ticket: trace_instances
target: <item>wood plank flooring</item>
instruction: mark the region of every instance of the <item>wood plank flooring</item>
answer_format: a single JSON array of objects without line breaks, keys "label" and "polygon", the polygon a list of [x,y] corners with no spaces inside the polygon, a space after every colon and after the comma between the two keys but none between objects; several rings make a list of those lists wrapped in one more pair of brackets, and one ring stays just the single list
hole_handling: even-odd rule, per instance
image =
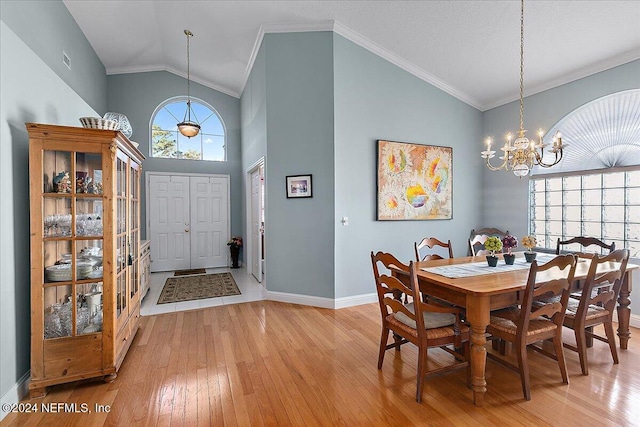
[{"label": "wood plank flooring", "polygon": [[[607,345],[597,341],[589,352],[590,376],[581,376],[577,353],[566,350],[570,384],[562,385],[556,362],[530,350],[532,401],[523,400],[518,374],[487,361],[488,390],[481,408],[473,406],[471,391],[465,385],[465,369],[426,380],[422,405],[415,402],[416,350],[407,344],[400,353],[388,350],[382,371],[376,368],[380,326],[378,305],[372,304],[337,310],[331,310],[267,301],[260,301],[145,317],[118,375],[111,384],[98,381],[55,386],[44,399],[24,399],[23,403],[49,404],[57,402],[87,404],[92,413],[8,413],[1,426],[309,426],[398,426],[419,425],[442,426],[480,425],[566,426],[634,425],[640,418],[640,381],[637,368],[640,364],[640,335],[633,329],[629,350],[620,351],[620,365],[613,365]],[[450,363],[452,357],[439,349],[430,352],[430,364]],[[110,406],[109,412],[96,412],[96,405]],[[566,341],[573,341],[572,331],[566,330]]]}]

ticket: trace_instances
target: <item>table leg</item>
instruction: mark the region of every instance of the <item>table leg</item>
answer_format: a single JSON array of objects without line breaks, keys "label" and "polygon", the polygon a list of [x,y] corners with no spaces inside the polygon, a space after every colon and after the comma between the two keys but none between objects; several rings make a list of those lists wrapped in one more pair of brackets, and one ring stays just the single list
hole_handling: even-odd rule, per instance
[{"label": "table leg", "polygon": [[485,347],[486,341],[485,333],[489,320],[489,299],[485,297],[481,297],[468,295],[467,298],[467,310],[466,315],[467,319],[471,324],[471,335],[470,339],[471,343],[471,384],[473,392],[473,398],[475,406],[482,406],[484,395],[486,392],[486,380],[485,376],[486,362],[486,356],[487,352]]},{"label": "table leg", "polygon": [[630,332],[629,328],[631,311],[629,307],[631,301],[629,297],[631,292],[631,276],[628,271],[625,275],[623,283],[619,294],[618,301],[619,304],[617,309],[618,315],[618,334],[620,341],[620,349],[628,349],[628,342],[630,338]]}]

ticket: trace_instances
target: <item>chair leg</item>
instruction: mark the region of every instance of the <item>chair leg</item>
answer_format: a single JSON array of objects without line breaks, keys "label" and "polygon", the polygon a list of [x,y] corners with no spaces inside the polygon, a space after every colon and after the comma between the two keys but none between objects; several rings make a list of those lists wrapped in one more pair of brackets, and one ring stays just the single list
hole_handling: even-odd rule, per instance
[{"label": "chair leg", "polygon": [[584,375],[588,375],[587,345],[585,328],[578,325],[574,325],[574,330],[576,341],[577,350],[579,357],[581,366],[582,374]]},{"label": "chair leg", "polygon": [[383,326],[381,334],[379,353],[378,362],[378,369],[381,369],[383,364],[384,357],[386,350],[386,346],[388,339],[390,330],[387,327]]},{"label": "chair leg", "polygon": [[556,358],[558,362],[563,383],[568,384],[569,382],[566,366],[566,362],[564,353],[563,348],[562,335],[562,331],[560,327],[559,333],[553,338],[553,343],[555,348]]},{"label": "chair leg", "polygon": [[[591,335],[587,335],[586,338],[586,346],[590,348],[593,347],[593,336]],[[587,327],[586,330],[591,334],[593,334],[593,330],[594,330],[593,326],[589,327]]]},{"label": "chair leg", "polygon": [[467,387],[471,389],[471,362],[470,345],[470,341],[466,341],[463,345],[463,354],[467,362],[466,370],[467,382]]},{"label": "chair leg", "polygon": [[527,401],[531,400],[530,384],[529,375],[529,371],[527,355],[527,348],[526,344],[522,343],[517,343],[516,345],[517,349],[516,350],[520,376],[521,378],[522,388],[524,396]]},{"label": "chair leg", "polygon": [[608,342],[614,363],[615,364],[619,363],[617,350],[616,346],[615,335],[611,319],[608,319],[608,321],[604,323],[604,327]]},{"label": "chair leg", "polygon": [[418,359],[417,380],[416,401],[421,404],[423,387],[427,361],[427,350],[426,346],[420,346],[418,353]]}]

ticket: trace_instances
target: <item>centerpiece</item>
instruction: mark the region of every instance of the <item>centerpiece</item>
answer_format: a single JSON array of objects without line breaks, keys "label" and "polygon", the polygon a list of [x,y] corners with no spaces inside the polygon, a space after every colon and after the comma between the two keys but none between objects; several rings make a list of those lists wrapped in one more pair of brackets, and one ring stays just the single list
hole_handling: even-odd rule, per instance
[{"label": "centerpiece", "polygon": [[503,247],[507,248],[507,253],[503,255],[506,264],[513,265],[515,260],[515,254],[512,254],[512,249],[518,246],[517,238],[509,234],[507,234],[502,240]]},{"label": "centerpiece", "polygon": [[484,245],[485,249],[490,251],[490,255],[487,255],[486,257],[489,267],[493,267],[497,266],[498,258],[495,254],[497,251],[501,251],[503,246],[502,241],[498,237],[494,236],[489,236],[486,241]]},{"label": "centerpiece", "polygon": [[536,253],[532,251],[532,248],[536,246],[537,245],[537,241],[536,237],[532,235],[528,235],[523,237],[521,242],[524,247],[528,249],[527,250],[524,254],[525,254],[525,258],[528,263],[531,263],[536,257]]},{"label": "centerpiece", "polygon": [[234,236],[229,240],[227,244],[230,248],[230,252],[231,256],[232,264],[231,268],[239,268],[239,255],[240,249],[243,245],[242,237],[238,236]]}]

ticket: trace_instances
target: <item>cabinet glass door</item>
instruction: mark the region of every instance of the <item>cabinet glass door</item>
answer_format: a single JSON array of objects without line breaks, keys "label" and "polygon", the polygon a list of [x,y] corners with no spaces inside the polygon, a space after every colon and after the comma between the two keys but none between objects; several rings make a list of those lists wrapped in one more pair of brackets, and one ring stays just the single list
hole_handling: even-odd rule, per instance
[{"label": "cabinet glass door", "polygon": [[[101,296],[103,229],[101,216],[103,203],[102,180],[102,158],[101,153],[43,150],[42,246],[44,338],[58,338],[98,332],[102,331],[102,309]],[[100,298],[95,297],[99,292]]]}]

